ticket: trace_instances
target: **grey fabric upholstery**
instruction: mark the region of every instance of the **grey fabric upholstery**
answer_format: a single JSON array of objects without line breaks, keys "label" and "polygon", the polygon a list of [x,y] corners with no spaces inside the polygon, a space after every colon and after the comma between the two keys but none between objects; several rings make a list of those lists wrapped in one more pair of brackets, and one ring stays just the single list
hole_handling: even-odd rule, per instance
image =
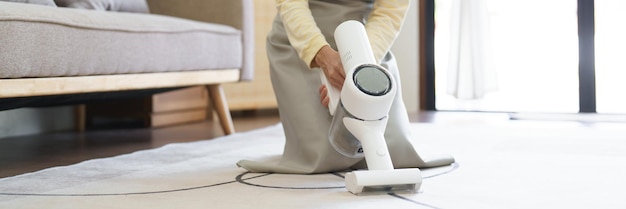
[{"label": "grey fabric upholstery", "polygon": [[61,7],[65,7],[96,10],[107,11],[132,12],[135,13],[147,13],[149,12],[147,4],[145,0],[53,0],[57,5]]},{"label": "grey fabric upholstery", "polygon": [[11,2],[21,3],[36,4],[50,6],[56,7],[57,6],[53,0],[0,0],[0,1]]},{"label": "grey fabric upholstery", "polygon": [[229,26],[200,22],[178,18],[149,14],[139,14],[46,7],[27,4],[0,2],[0,74],[0,78],[41,77],[74,76],[196,70],[213,69],[242,68],[243,62],[242,55],[243,51],[241,31]]},{"label": "grey fabric upholstery", "polygon": [[241,70],[241,80],[252,80],[254,76],[254,8],[253,0],[146,0],[148,4],[150,12],[154,14],[159,14],[206,22],[222,24],[231,26],[242,31],[243,45],[243,66]]}]

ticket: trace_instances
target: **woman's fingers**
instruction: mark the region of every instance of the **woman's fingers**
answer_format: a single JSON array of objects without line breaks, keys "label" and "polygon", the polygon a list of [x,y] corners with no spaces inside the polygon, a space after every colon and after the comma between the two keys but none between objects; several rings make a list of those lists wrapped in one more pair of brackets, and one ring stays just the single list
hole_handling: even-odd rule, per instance
[{"label": "woman's fingers", "polygon": [[327,96],[327,90],[325,85],[321,85],[319,89],[319,91],[321,98],[323,98]]},{"label": "woman's fingers", "polygon": [[326,66],[328,67],[322,70],[324,70],[328,80],[332,86],[338,89],[342,89],[345,78],[345,73],[342,66],[340,65],[329,65],[331,66]]},{"label": "woman's fingers", "polygon": [[325,85],[323,85],[319,87],[320,97],[321,102],[324,107],[328,108],[329,100],[328,96],[328,91]]},{"label": "woman's fingers", "polygon": [[[341,89],[345,80],[345,76],[344,74],[336,73],[335,74],[332,78],[331,85],[336,88],[339,89]],[[343,69],[339,69],[341,70],[342,73],[343,71]]]}]

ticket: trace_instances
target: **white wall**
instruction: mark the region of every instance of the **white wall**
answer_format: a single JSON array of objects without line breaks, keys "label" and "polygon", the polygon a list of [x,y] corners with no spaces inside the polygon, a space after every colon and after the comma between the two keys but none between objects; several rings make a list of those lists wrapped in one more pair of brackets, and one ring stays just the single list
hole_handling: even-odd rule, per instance
[{"label": "white wall", "polygon": [[52,107],[48,108],[25,108],[10,110],[0,111],[0,140],[5,137],[34,134],[45,132],[64,130],[69,130],[74,126],[73,115],[73,111],[71,107]]},{"label": "white wall", "polygon": [[399,67],[402,85],[403,94],[403,98],[408,112],[413,113],[417,112],[419,109],[418,105],[419,103],[419,81],[418,77],[419,73],[419,55],[418,11],[419,1],[413,0],[402,29],[392,48],[393,53],[395,54]]}]

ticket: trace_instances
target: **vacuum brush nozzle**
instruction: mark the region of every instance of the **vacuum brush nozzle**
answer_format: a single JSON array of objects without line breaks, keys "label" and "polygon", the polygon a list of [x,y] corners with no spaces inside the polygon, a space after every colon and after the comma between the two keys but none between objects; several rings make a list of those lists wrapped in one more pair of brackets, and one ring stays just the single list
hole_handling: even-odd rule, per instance
[{"label": "vacuum brush nozzle", "polygon": [[360,170],[347,173],[345,177],[346,188],[352,193],[358,195],[362,195],[384,193],[416,193],[420,187],[422,182],[421,171],[416,168],[409,168],[407,169],[381,170]]}]

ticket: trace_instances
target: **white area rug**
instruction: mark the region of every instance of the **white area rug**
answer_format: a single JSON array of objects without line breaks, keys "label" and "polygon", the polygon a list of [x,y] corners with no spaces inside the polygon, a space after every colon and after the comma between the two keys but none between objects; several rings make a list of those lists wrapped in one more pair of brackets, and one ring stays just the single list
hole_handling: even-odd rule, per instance
[{"label": "white area rug", "polygon": [[510,118],[514,120],[534,120],[557,121],[572,121],[593,123],[604,122],[626,123],[626,114],[608,114],[586,113],[510,113]]},{"label": "white area rug", "polygon": [[179,144],[171,144],[163,147],[110,158],[92,160],[69,166],[51,168],[37,172],[8,178],[0,179],[0,208],[257,208],[503,208],[626,208],[623,191],[626,186],[626,124],[597,127],[585,127],[578,125],[558,126],[548,123],[524,123],[524,125],[472,124],[413,124],[417,144],[421,150],[452,154],[458,162],[452,166],[422,171],[425,178],[420,192],[416,194],[354,196],[345,190],[341,174],[302,175],[250,174],[234,164],[241,159],[276,159],[282,152],[284,140],[280,125],[210,140]]}]

